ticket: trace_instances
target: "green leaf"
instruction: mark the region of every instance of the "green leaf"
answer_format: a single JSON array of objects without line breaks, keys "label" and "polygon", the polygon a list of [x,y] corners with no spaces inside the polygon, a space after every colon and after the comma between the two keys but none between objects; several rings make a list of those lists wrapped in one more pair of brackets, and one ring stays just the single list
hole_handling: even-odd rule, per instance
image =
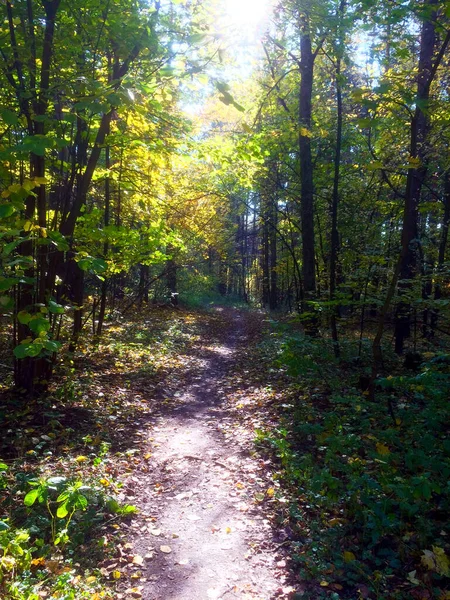
[{"label": "green leaf", "polygon": [[30,329],[37,335],[40,335],[41,333],[49,331],[50,327],[51,327],[50,322],[46,319],[41,317],[37,317],[31,319],[28,324]]},{"label": "green leaf", "polygon": [[35,340],[34,342],[27,345],[26,346],[26,355],[31,357],[35,357],[39,355],[41,352],[43,348],[43,344],[42,343]]},{"label": "green leaf", "polygon": [[0,292],[6,291],[10,289],[20,281],[18,278],[0,278]]},{"label": "green leaf", "polygon": [[14,213],[15,211],[16,213],[16,208],[11,204],[4,204],[0,205],[0,218],[4,218],[8,217]]},{"label": "green leaf", "polygon": [[32,316],[29,312],[22,310],[24,311],[20,311],[17,315],[17,319],[19,322],[20,323],[25,325],[28,324],[33,317]]},{"label": "green leaf", "polygon": [[70,495],[69,491],[65,490],[67,491],[62,492],[57,498],[57,502],[60,503],[64,503],[69,499]]},{"label": "green leaf", "polygon": [[35,503],[39,496],[40,492],[40,488],[38,487],[29,491],[24,498],[24,504],[29,507],[33,505]]},{"label": "green leaf", "polygon": [[86,256],[88,257],[84,257],[77,261],[79,268],[84,271],[90,271],[94,273],[101,273],[107,269],[107,263],[104,259],[98,258],[94,258],[90,256]]},{"label": "green leaf", "polygon": [[58,352],[58,351],[61,347],[61,343],[53,340],[45,340],[43,343],[45,349],[53,353]]},{"label": "green leaf", "polygon": [[64,236],[60,233],[56,231],[48,231],[47,234],[48,234],[48,238],[54,243],[58,250],[63,251],[65,251],[69,250],[69,245],[66,240]]},{"label": "green leaf", "polygon": [[68,501],[66,501],[66,502],[58,507],[56,514],[58,518],[65,518],[68,514],[69,510],[68,509]]},{"label": "green leaf", "polygon": [[3,253],[4,255],[8,255],[19,245],[24,241],[24,238],[20,238],[12,241],[4,246]]},{"label": "green leaf", "polygon": [[19,120],[18,121],[18,116],[12,111],[6,108],[1,108],[0,110],[0,114],[2,119],[7,125],[14,126],[18,124]]},{"label": "green leaf", "polygon": [[25,358],[27,355],[27,345],[21,344],[14,348],[13,353],[16,358],[21,359]]},{"label": "green leaf", "polygon": [[85,510],[86,509],[88,505],[88,501],[86,497],[80,494],[77,498],[77,507],[83,509],[81,510]]},{"label": "green leaf", "polygon": [[125,505],[121,507],[120,508],[120,514],[126,515],[131,514],[135,514],[138,512],[138,508],[136,506],[132,505]]},{"label": "green leaf", "polygon": [[8,465],[2,462],[0,462],[0,471],[4,471],[8,470]]},{"label": "green leaf", "polygon": [[64,307],[61,305],[52,300],[50,300],[48,304],[48,308],[50,313],[57,314],[63,314],[65,311]]},{"label": "green leaf", "polygon": [[201,42],[205,40],[207,36],[203,33],[197,33],[190,35],[188,38],[188,43],[192,44],[196,44]]},{"label": "green leaf", "polygon": [[11,310],[14,306],[14,302],[13,298],[8,296],[3,295],[1,296],[0,297],[0,310],[5,311]]}]

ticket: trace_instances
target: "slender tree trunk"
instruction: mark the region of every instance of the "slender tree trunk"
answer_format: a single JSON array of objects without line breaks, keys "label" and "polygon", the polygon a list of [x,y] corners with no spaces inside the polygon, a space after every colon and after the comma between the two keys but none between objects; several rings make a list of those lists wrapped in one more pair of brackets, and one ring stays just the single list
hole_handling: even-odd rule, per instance
[{"label": "slender tree trunk", "polygon": [[278,309],[278,276],[277,265],[278,261],[277,250],[277,221],[278,213],[276,201],[276,194],[270,199],[270,219],[271,227],[269,233],[269,251],[270,261],[269,259],[270,277],[269,305],[270,311]]},{"label": "slender tree trunk", "polygon": [[[339,40],[339,45],[336,62],[336,92],[337,114],[336,144],[334,162],[334,172],[333,189],[331,207],[331,220],[330,269],[329,292],[331,304],[335,301],[336,294],[336,278],[339,244],[338,221],[339,189],[340,169],[342,142],[343,110],[341,76],[341,62],[342,40]],[[337,308],[332,304],[330,322],[334,353],[337,359],[340,354],[337,326]],[[344,4],[343,0],[340,5],[339,13],[339,17],[343,16]]]},{"label": "slender tree trunk", "polygon": [[[301,60],[300,65],[301,79],[299,95],[299,157],[301,184],[301,216],[302,238],[303,262],[302,266],[304,293],[305,302],[314,298],[316,286],[315,269],[314,213],[313,178],[313,168],[311,146],[311,131],[312,101],[314,56],[312,49],[308,17],[302,16],[300,20],[300,40]],[[310,310],[304,305],[303,310]]]},{"label": "slender tree trunk", "polygon": [[[101,336],[105,316],[107,299],[108,283],[106,276],[102,283],[101,289],[101,293],[96,336],[99,337]],[[104,226],[108,228],[110,221],[111,193],[109,175],[107,175],[105,179],[105,198],[104,221]],[[110,148],[108,145],[105,149],[105,166],[108,173],[111,166],[110,155]],[[108,242],[104,242],[103,253],[105,259],[107,258],[109,250],[109,246]]]},{"label": "slender tree trunk", "polygon": [[[410,336],[411,314],[411,306],[407,297],[412,287],[412,281],[417,272],[418,252],[418,207],[422,186],[426,175],[428,159],[427,152],[427,140],[429,128],[429,117],[424,109],[428,103],[432,74],[434,53],[436,38],[435,25],[436,13],[432,13],[430,20],[424,22],[422,26],[419,59],[416,109],[411,122],[410,133],[410,156],[418,161],[419,165],[408,169],[403,217],[403,226],[401,239],[402,253],[399,277],[400,277],[399,290],[400,301],[396,311],[395,334],[395,350],[398,355],[403,353],[405,340]],[[431,8],[436,4],[436,0],[429,0],[428,4]]]},{"label": "slender tree trunk", "polygon": [[262,221],[261,225],[262,229],[262,255],[261,259],[262,263],[262,304],[264,308],[268,306],[269,302],[270,286],[270,273],[269,250],[269,226],[268,207],[267,190],[264,191],[264,196],[261,200],[262,204]]},{"label": "slender tree trunk", "polygon": [[[47,112],[49,100],[50,71],[53,53],[55,22],[61,0],[56,0],[52,2],[44,1],[45,25],[40,63],[40,79],[38,87],[36,82],[37,64],[35,30],[32,2],[27,1],[28,37],[30,52],[29,65],[30,89],[26,88],[22,65],[15,36],[13,15],[11,2],[6,2],[11,43],[18,82],[16,87],[20,106],[27,120],[29,135],[45,135],[44,118]],[[33,195],[27,198],[25,212],[26,219],[32,221],[37,213],[40,239],[46,236],[47,216],[47,198],[44,180],[46,170],[45,157],[32,153],[30,157],[30,173],[32,178],[40,178]],[[18,292],[17,311],[30,310],[33,303],[46,304],[49,292],[46,287],[47,259],[47,248],[43,243],[36,246],[36,273],[32,267],[24,274],[28,277],[38,277],[34,293],[31,285],[21,285]],[[21,359],[15,369],[15,383],[17,387],[25,389],[32,393],[37,389],[45,388],[51,369],[51,363],[42,357]],[[25,256],[34,255],[33,242],[30,240],[23,243],[19,250]],[[27,338],[31,333],[26,325],[19,324],[17,328],[18,342]],[[41,119],[31,119],[30,96],[32,99],[33,113]]]},{"label": "slender tree trunk", "polygon": [[[440,279],[443,275],[445,259],[450,222],[450,172],[447,172],[445,176],[443,201],[444,205],[444,212],[442,224],[438,255],[437,270],[437,276],[438,280],[435,285],[434,296],[435,301],[439,300],[442,296],[442,289]],[[437,327],[439,311],[437,307],[434,307],[431,317],[431,326],[434,330]]]}]

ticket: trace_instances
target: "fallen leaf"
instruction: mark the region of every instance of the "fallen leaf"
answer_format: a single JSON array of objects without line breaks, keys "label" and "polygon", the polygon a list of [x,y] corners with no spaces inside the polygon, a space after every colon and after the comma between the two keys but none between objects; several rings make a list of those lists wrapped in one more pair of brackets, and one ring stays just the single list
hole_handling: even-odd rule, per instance
[{"label": "fallen leaf", "polygon": [[151,529],[150,532],[151,535],[155,536],[159,536],[161,534],[161,530],[159,529]]},{"label": "fallen leaf", "polygon": [[134,598],[140,598],[142,597],[142,593],[141,588],[135,587],[133,588],[131,588],[127,589],[125,593],[132,596]]},{"label": "fallen leaf", "polygon": [[80,455],[75,458],[75,461],[78,463],[83,463],[89,460],[87,456]]},{"label": "fallen leaf", "polygon": [[357,558],[356,557],[354,553],[349,551],[345,551],[343,554],[343,556],[344,562],[348,563],[353,561]]},{"label": "fallen leaf", "polygon": [[411,583],[415,585],[419,585],[420,583],[420,582],[416,577],[416,570],[412,570],[414,571],[409,572],[407,578],[407,580]]},{"label": "fallen leaf", "polygon": [[142,566],[144,562],[144,558],[140,555],[135,555],[133,558],[132,563],[139,566]]},{"label": "fallen leaf", "polygon": [[377,443],[376,446],[376,450],[378,454],[383,455],[385,456],[390,454],[390,452],[389,448],[385,445],[381,443]]},{"label": "fallen leaf", "polygon": [[171,547],[165,545],[161,545],[163,546],[160,546],[160,551],[167,554],[171,553],[172,551]]}]

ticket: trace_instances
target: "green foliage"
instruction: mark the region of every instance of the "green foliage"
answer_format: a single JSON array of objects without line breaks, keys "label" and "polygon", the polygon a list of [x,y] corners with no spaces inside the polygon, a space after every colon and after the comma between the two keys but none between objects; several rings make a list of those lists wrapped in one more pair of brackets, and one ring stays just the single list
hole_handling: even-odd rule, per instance
[{"label": "green foliage", "polygon": [[24,509],[19,506],[11,506],[11,516],[0,522],[0,590],[4,591],[6,598],[16,598],[22,600],[38,597],[39,581],[44,579],[44,574],[40,569],[49,569],[54,576],[50,583],[54,593],[61,589],[68,593],[67,598],[89,598],[93,591],[92,585],[73,585],[73,569],[70,557],[55,566],[52,555],[56,548],[68,557],[73,556],[80,544],[89,539],[93,529],[111,514],[124,517],[136,513],[136,508],[130,505],[122,505],[107,495],[104,487],[97,483],[87,485],[78,479],[71,479],[65,476],[53,476],[34,479],[20,472],[16,473],[15,481],[11,475],[8,479],[4,474],[8,469],[6,464],[1,463],[0,467],[3,477],[0,481],[0,489],[6,497],[12,499],[22,493]]},{"label": "green foliage", "polygon": [[[277,455],[280,467],[279,476],[292,490],[292,520],[301,537],[307,528],[310,540],[300,546],[294,558],[302,578],[324,577],[324,571],[331,573],[325,579],[330,584],[338,584],[352,593],[359,583],[368,586],[379,597],[407,598],[410,592],[390,594],[396,585],[401,587],[406,578],[405,573],[416,569],[417,584],[426,587],[430,577],[437,593],[446,586],[437,566],[428,576],[421,572],[420,556],[434,544],[445,545],[449,527],[446,519],[449,509],[450,446],[447,439],[447,427],[450,417],[448,398],[450,391],[449,355],[430,355],[418,374],[389,377],[378,382],[383,389],[376,404],[367,401],[367,396],[356,389],[359,371],[334,360],[323,341],[294,336],[277,329],[269,345],[277,352],[276,366],[289,369],[295,379],[289,392],[293,399],[291,408],[285,410],[281,426],[274,430],[259,430],[257,442]],[[386,408],[388,396],[395,414],[395,424]],[[372,577],[374,572],[380,573],[377,580]]]}]

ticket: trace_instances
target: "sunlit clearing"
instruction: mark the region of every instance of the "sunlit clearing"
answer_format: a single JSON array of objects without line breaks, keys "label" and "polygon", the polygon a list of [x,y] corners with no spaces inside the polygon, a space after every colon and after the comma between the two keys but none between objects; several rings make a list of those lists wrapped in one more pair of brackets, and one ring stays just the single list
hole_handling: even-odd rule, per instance
[{"label": "sunlit clearing", "polygon": [[226,14],[229,20],[238,26],[259,26],[264,20],[268,19],[272,2],[271,0],[224,0],[224,5]]}]

